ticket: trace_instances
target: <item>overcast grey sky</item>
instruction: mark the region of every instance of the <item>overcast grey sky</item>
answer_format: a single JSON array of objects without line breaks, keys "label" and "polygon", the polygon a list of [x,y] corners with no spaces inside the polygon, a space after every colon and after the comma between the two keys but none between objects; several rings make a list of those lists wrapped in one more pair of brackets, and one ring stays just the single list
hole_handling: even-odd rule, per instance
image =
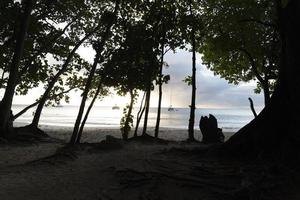
[{"label": "overcast grey sky", "polygon": [[[243,83],[236,85],[228,84],[226,80],[222,79],[218,76],[214,76],[212,72],[206,69],[206,67],[201,64],[201,56],[197,53],[197,95],[196,106],[199,107],[219,108],[242,107],[249,107],[248,97],[252,97],[257,108],[263,106],[263,96],[261,95],[254,94],[253,90],[256,84],[253,80],[251,83]],[[172,52],[167,53],[165,59],[170,68],[164,69],[164,74],[170,74],[171,78],[169,84],[163,86],[164,93],[162,106],[167,107],[171,104],[175,107],[187,107],[190,105],[191,91],[191,87],[182,81],[186,76],[191,75],[192,61],[192,56],[190,52],[181,50],[178,50],[175,54]],[[43,88],[41,87],[31,91],[27,96],[16,96],[14,99],[14,104],[30,104],[43,92]],[[96,105],[111,106],[117,104],[123,106],[128,102],[128,98],[120,97],[115,95],[104,98],[102,101],[98,101]],[[79,91],[76,93],[72,92],[70,105],[79,105],[81,100]],[[88,60],[92,62],[94,53],[86,49],[81,49],[80,54]],[[152,95],[151,100],[151,107],[157,107],[157,90],[155,90]]]}]

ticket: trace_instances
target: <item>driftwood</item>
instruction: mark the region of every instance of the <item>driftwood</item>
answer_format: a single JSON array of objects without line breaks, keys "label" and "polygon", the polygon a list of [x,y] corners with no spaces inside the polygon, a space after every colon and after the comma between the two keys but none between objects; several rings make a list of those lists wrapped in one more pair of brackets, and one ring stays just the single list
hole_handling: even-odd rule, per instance
[{"label": "driftwood", "polygon": [[217,120],[213,115],[209,114],[209,117],[205,116],[203,117],[202,115],[199,124],[200,129],[203,136],[202,141],[204,143],[217,143],[224,142],[224,136],[222,132],[222,129],[218,128]]},{"label": "driftwood", "polygon": [[256,116],[257,118],[257,114],[255,110],[253,100],[249,97],[248,99],[250,103],[250,107],[252,112],[255,118]]}]

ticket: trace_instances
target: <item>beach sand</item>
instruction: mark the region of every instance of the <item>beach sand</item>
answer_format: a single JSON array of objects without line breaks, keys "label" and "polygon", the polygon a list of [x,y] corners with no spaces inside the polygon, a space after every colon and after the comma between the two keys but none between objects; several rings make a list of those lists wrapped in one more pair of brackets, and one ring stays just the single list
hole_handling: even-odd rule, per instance
[{"label": "beach sand", "polygon": [[[7,200],[57,200],[109,200],[113,199],[144,200],[167,200],[202,199],[206,200],[219,199],[246,199],[244,195],[255,197],[260,186],[255,177],[259,179],[265,172],[263,168],[255,167],[255,171],[251,168],[252,164],[204,156],[203,152],[207,149],[208,145],[196,143],[191,144],[176,142],[172,142],[167,144],[149,143],[134,141],[107,148],[101,144],[95,144],[101,140],[107,135],[120,136],[119,130],[114,128],[98,129],[86,129],[82,142],[90,142],[94,144],[81,144],[74,150],[55,154],[56,150],[64,146],[69,139],[72,128],[50,127],[42,127],[50,136],[60,139],[60,141],[31,144],[0,144],[0,198]],[[161,136],[167,138],[174,134],[180,135],[186,140],[187,130],[166,129],[161,128]],[[284,191],[279,190],[268,195],[277,199]],[[249,173],[256,174],[253,180],[249,180]],[[175,139],[182,139],[178,135]],[[281,178],[280,183],[286,180]],[[152,127],[149,132],[153,131]]]}]

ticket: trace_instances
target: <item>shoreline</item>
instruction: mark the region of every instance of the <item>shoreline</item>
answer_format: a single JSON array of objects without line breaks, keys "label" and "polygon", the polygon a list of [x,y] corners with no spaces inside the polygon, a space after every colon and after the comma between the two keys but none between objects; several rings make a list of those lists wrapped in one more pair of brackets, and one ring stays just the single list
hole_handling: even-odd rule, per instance
[{"label": "shoreline", "polygon": [[[86,127],[84,129],[81,142],[94,143],[100,142],[106,138],[106,135],[110,135],[117,138],[121,138],[122,136],[120,130],[120,128],[116,127]],[[59,139],[65,141],[63,142],[68,142],[71,136],[74,127],[64,126],[41,125],[38,127],[51,137]],[[160,129],[159,138],[172,141],[185,141],[188,137],[188,129],[161,127]],[[195,129],[195,139],[201,141],[202,137],[201,131],[199,129]],[[227,132],[223,132],[225,137],[225,141],[229,139],[235,132],[225,131]],[[148,127],[147,133],[152,136],[154,136],[155,127]],[[18,127],[28,125],[24,123],[15,123],[15,126]],[[134,132],[134,127],[130,132],[129,137],[132,137]],[[142,128],[139,128],[138,135],[141,135]]]}]

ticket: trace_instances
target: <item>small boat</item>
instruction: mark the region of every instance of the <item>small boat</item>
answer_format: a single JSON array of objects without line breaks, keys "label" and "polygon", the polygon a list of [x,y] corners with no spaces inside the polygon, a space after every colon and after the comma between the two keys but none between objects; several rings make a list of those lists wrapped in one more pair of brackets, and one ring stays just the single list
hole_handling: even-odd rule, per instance
[{"label": "small boat", "polygon": [[174,111],[175,111],[173,107],[172,108],[172,104],[168,109],[168,111],[171,111],[169,112]]},{"label": "small boat", "polygon": [[115,105],[111,108],[114,110],[119,110],[120,109],[119,106]]}]

